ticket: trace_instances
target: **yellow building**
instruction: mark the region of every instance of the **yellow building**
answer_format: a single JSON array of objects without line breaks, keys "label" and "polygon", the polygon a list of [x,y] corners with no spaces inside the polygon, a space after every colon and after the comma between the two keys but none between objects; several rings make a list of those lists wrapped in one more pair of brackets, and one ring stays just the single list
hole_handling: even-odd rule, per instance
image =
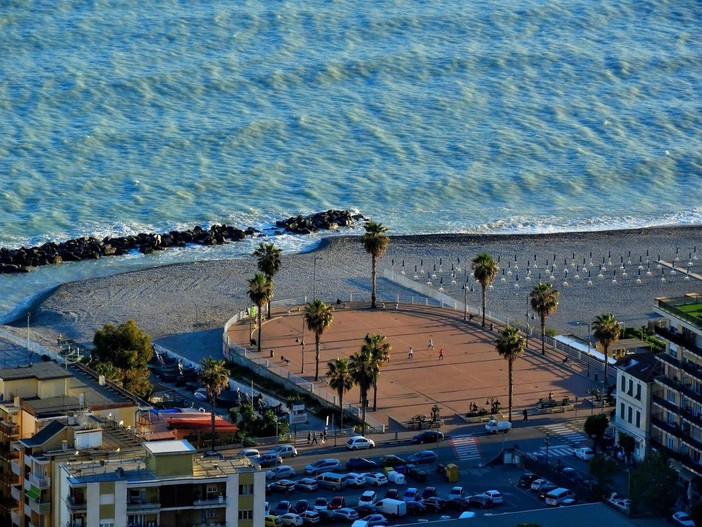
[{"label": "yellow building", "polygon": [[203,458],[187,440],[143,442],[141,455],[136,457],[113,457],[109,459],[85,461],[78,460],[59,463],[52,487],[53,498],[58,513],[56,525],[75,527],[249,527],[264,525],[265,473],[258,469],[246,458],[227,460]]}]

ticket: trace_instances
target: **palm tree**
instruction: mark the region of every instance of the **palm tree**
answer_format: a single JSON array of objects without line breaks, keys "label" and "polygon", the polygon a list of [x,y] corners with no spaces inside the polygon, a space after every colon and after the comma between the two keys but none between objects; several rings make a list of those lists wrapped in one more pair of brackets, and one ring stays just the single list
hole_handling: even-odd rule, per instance
[{"label": "palm tree", "polygon": [[602,345],[604,352],[604,383],[606,388],[607,381],[608,359],[609,346],[620,338],[621,332],[621,326],[612,313],[605,313],[596,317],[592,325],[593,335],[596,341]]},{"label": "palm tree", "polygon": [[559,291],[552,288],[550,283],[539,282],[530,293],[530,304],[532,309],[540,316],[541,330],[541,339],[542,355],[545,355],[545,328],[546,318],[556,312],[558,305],[558,301]]},{"label": "palm tree", "polygon": [[365,233],[362,237],[362,242],[366,252],[370,254],[372,258],[372,285],[371,306],[372,310],[376,308],[376,276],[377,272],[376,267],[377,261],[387,249],[391,239],[386,235],[387,229],[380,223],[370,221],[364,225]]},{"label": "palm tree", "polygon": [[257,266],[259,271],[265,274],[271,284],[271,293],[268,304],[268,312],[267,317],[270,321],[271,315],[271,305],[270,301],[273,297],[273,277],[279,272],[281,265],[281,256],[282,250],[273,243],[265,244],[261,242],[257,248],[253,251],[253,256],[257,257]]},{"label": "palm tree", "polygon": [[262,313],[262,307],[268,302],[272,295],[272,288],[271,283],[264,273],[259,272],[255,274],[254,278],[248,281],[249,286],[248,297],[258,308],[258,353],[261,349]]},{"label": "palm tree", "polygon": [[352,354],[349,360],[351,374],[355,384],[358,385],[361,395],[362,419],[362,434],[365,435],[366,431],[366,412],[368,404],[368,391],[373,384],[374,379],[376,378],[375,367],[372,355],[368,349]]},{"label": "palm tree", "polygon": [[213,452],[215,448],[215,417],[216,399],[221,393],[223,388],[228,386],[229,382],[229,374],[225,360],[217,360],[211,357],[206,357],[201,364],[202,367],[199,374],[199,379],[205,386],[208,399],[211,405],[211,423],[212,443],[211,448]]},{"label": "palm tree", "polygon": [[495,341],[496,350],[502,357],[508,361],[508,419],[511,423],[512,417],[513,374],[513,365],[515,360],[524,354],[526,346],[525,340],[516,327],[506,326],[500,334],[499,338]]},{"label": "palm tree", "polygon": [[498,269],[497,264],[491,256],[486,253],[480,253],[471,261],[471,268],[473,269],[475,279],[482,285],[482,326],[485,327],[486,298],[487,288],[494,280]]},{"label": "palm tree", "polygon": [[374,365],[375,377],[373,380],[374,398],[373,407],[373,411],[377,411],[377,384],[381,369],[390,362],[390,353],[392,348],[391,344],[385,341],[385,336],[375,334],[373,335],[365,335],[362,351],[368,351],[371,355]]},{"label": "palm tree", "polygon": [[320,338],[323,333],[331,324],[333,320],[333,312],[332,307],[319,300],[319,298],[305,304],[304,314],[304,318],[307,328],[315,334],[315,359],[316,363],[315,376],[314,380],[319,381],[319,368],[320,350],[319,348]]},{"label": "palm tree", "polygon": [[351,390],[354,384],[349,364],[349,360],[345,358],[338,358],[333,361],[328,361],[328,370],[326,376],[330,387],[336,391],[339,397],[340,419],[339,429],[343,429],[343,400],[344,394]]}]

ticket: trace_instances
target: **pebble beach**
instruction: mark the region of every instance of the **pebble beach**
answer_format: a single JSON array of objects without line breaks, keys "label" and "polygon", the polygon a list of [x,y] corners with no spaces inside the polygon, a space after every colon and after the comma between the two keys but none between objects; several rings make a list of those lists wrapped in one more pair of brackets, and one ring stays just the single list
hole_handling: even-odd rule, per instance
[{"label": "pebble beach", "polygon": [[[464,264],[482,251],[500,260],[500,271],[488,295],[488,308],[507,318],[524,320],[529,291],[538,280],[549,281],[561,292],[558,311],[548,319],[547,328],[584,337],[587,323],[600,313],[611,311],[624,326],[643,326],[651,316],[654,298],[661,296],[675,297],[702,289],[696,275],[702,264],[697,258],[698,245],[702,253],[702,227],[675,226],[634,230],[525,235],[438,235],[392,236],[390,246],[378,263],[378,302],[425,302],[421,295],[381,276],[391,270],[425,286],[439,290],[457,301],[479,306],[480,286],[471,281]],[[183,355],[218,355],[221,351],[221,331],[228,318],[247,307],[247,281],[257,271],[254,257],[173,265],[62,284],[30,306],[29,338],[48,349],[57,350],[57,335],[73,339],[80,345],[89,346],[96,330],[109,322],[118,324],[133,318],[158,344]],[[370,300],[371,263],[357,235],[325,238],[316,251],[298,254],[283,254],[282,267],[275,279],[275,301],[287,300],[301,304],[315,295],[327,302]],[[26,314],[4,328],[19,335],[27,335]],[[675,264],[677,273],[664,266],[658,267],[658,260]],[[473,290],[461,288],[467,279]]]}]

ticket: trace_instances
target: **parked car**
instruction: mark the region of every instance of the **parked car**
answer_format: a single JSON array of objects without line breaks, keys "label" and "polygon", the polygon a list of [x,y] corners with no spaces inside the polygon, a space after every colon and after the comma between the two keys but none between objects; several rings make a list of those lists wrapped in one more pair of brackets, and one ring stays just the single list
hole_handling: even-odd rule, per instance
[{"label": "parked car", "polygon": [[375,469],[378,465],[375,461],[364,458],[351,458],[345,463],[345,468],[350,471],[357,471],[370,470]]},{"label": "parked car", "polygon": [[239,456],[251,458],[255,458],[259,456],[260,456],[260,452],[258,449],[252,448],[245,448],[247,449],[242,449],[237,455]]},{"label": "parked car", "polygon": [[425,482],[427,479],[427,473],[426,471],[411,463],[405,466],[406,470],[405,474],[409,478],[411,478],[421,483]]},{"label": "parked car", "polygon": [[489,496],[493,505],[500,504],[502,504],[504,501],[502,494],[499,491],[495,490],[488,490],[483,493],[488,496]]},{"label": "parked car", "polygon": [[271,480],[287,479],[288,478],[295,477],[295,470],[291,466],[287,465],[279,465],[281,466],[274,467],[267,471],[266,472],[266,479]]},{"label": "parked car", "polygon": [[293,445],[287,444],[283,444],[275,447],[269,451],[269,453],[278,455],[282,458],[293,457],[297,457],[298,453],[296,449]]},{"label": "parked car", "polygon": [[269,483],[266,487],[268,491],[275,492],[280,492],[285,493],[294,491],[296,487],[296,483],[291,480],[287,479],[282,479]]},{"label": "parked car", "polygon": [[203,458],[208,458],[215,459],[224,460],[224,456],[221,452],[213,451],[209,450],[211,451],[208,451],[203,454]]},{"label": "parked car", "polygon": [[544,478],[539,478],[535,480],[531,484],[530,488],[532,491],[537,492],[544,486],[548,484],[550,484],[550,482]]},{"label": "parked car", "polygon": [[377,501],[377,497],[376,492],[372,490],[368,490],[363,492],[359,498],[358,503],[358,507],[367,506],[371,506]]},{"label": "parked car", "polygon": [[431,511],[439,511],[443,510],[446,502],[447,501],[437,496],[431,496],[421,500],[427,509]]},{"label": "parked car", "polygon": [[329,458],[318,460],[305,466],[305,473],[309,475],[316,475],[325,472],[337,471],[341,467],[341,463],[339,459]]},{"label": "parked car", "polygon": [[373,502],[373,504],[367,503],[362,503],[364,504],[357,505],[355,508],[359,515],[360,516],[368,515],[377,511],[375,507]]},{"label": "parked car", "polygon": [[298,514],[294,513],[286,513],[279,517],[283,526],[291,526],[298,527],[303,525],[304,521],[302,517]]},{"label": "parked car", "polygon": [[344,520],[349,522],[353,522],[359,518],[358,512],[354,509],[344,507],[346,508],[341,508],[334,511],[334,517],[337,519]]},{"label": "parked car", "polygon": [[442,432],[430,430],[428,430],[416,435],[412,437],[412,443],[417,444],[436,443],[444,440],[444,435]]},{"label": "parked car", "polygon": [[394,484],[398,485],[402,485],[406,484],[406,476],[403,474],[393,469],[394,470],[387,470],[386,474],[388,481]]},{"label": "parked car", "polygon": [[304,490],[308,492],[313,492],[317,490],[318,486],[317,481],[313,478],[302,478],[295,483],[295,488],[300,490]]},{"label": "parked car", "polygon": [[471,507],[471,503],[469,502],[467,498],[464,497],[460,498],[454,498],[448,499],[443,502],[443,509],[457,510],[461,511],[467,509]]},{"label": "parked car", "polygon": [[546,495],[550,493],[552,491],[557,489],[558,485],[549,482],[549,483],[541,487],[537,492],[537,496],[540,500],[544,501],[546,497]]},{"label": "parked car", "polygon": [[300,514],[303,519],[304,523],[310,525],[315,525],[321,522],[320,513],[313,509],[309,509]]},{"label": "parked car", "polygon": [[360,474],[352,472],[345,475],[346,486],[354,487],[358,488],[364,486],[366,483],[366,479],[365,474]]},{"label": "parked car", "polygon": [[586,478],[575,469],[571,467],[564,467],[560,473],[569,480],[574,483],[578,484],[584,481]]},{"label": "parked car", "polygon": [[272,514],[280,516],[281,515],[290,512],[292,506],[290,502],[286,500],[278,503],[277,503],[272,512]]},{"label": "parked car", "polygon": [[292,511],[296,513],[297,514],[301,514],[305,511],[312,507],[308,501],[309,500],[302,499],[296,502],[293,507]]},{"label": "parked car", "polygon": [[672,517],[673,522],[679,525],[686,527],[694,527],[695,523],[690,516],[686,513],[682,511],[678,511],[673,514]]},{"label": "parked car", "polygon": [[586,461],[590,461],[594,456],[594,451],[589,447],[583,447],[574,449],[574,454],[576,458]]},{"label": "parked car", "polygon": [[405,500],[406,505],[407,509],[407,513],[411,515],[422,515],[427,512],[427,508],[425,504],[420,501],[412,500]]},{"label": "parked car", "polygon": [[398,489],[394,488],[390,488],[386,490],[384,498],[394,499],[395,500],[399,499],[400,495]]},{"label": "parked car", "polygon": [[538,479],[539,477],[538,475],[531,473],[526,473],[519,477],[518,485],[521,487],[531,488],[530,487],[534,480]]},{"label": "parked car", "polygon": [[381,514],[377,513],[373,513],[361,518],[366,522],[369,527],[384,526],[388,526],[388,519]]},{"label": "parked car", "polygon": [[448,494],[448,499],[456,498],[460,498],[464,497],[464,491],[463,487],[459,486],[455,486],[450,489],[450,490]]},{"label": "parked car", "polygon": [[403,494],[403,498],[402,499],[407,502],[410,501],[418,501],[420,498],[418,489],[413,487],[408,487]]},{"label": "parked car", "polygon": [[263,468],[276,466],[282,463],[282,458],[276,454],[267,453],[261,455],[257,458],[250,458],[259,464]]},{"label": "parked car", "polygon": [[428,498],[437,496],[437,492],[436,487],[431,486],[427,486],[422,492],[421,495],[421,499],[426,499]]},{"label": "parked car", "polygon": [[423,450],[414,453],[407,458],[408,463],[422,464],[427,463],[431,463],[436,462],[438,458],[437,454],[433,451],[429,450]]},{"label": "parked car", "polygon": [[379,464],[384,467],[395,467],[404,465],[407,463],[403,458],[390,454],[380,456],[379,460]]},{"label": "parked car", "polygon": [[318,511],[323,510],[329,510],[329,501],[324,497],[318,497],[315,501],[313,505],[313,508]]},{"label": "parked car", "polygon": [[375,444],[373,440],[366,438],[362,436],[354,436],[349,439],[346,444],[346,448],[350,450],[367,449],[374,448]]},{"label": "parked car", "polygon": [[479,494],[475,495],[467,496],[467,503],[471,506],[482,508],[489,508],[492,504],[490,497],[485,494]]},{"label": "parked car", "polygon": [[370,485],[380,486],[388,484],[388,480],[385,474],[379,472],[377,473],[369,473],[365,475],[366,483]]},{"label": "parked car", "polygon": [[265,516],[264,523],[264,527],[279,527],[283,524],[281,520],[278,516],[270,514]]},{"label": "parked car", "polygon": [[329,503],[328,508],[331,510],[335,510],[340,509],[346,507],[346,501],[344,496],[334,496]]}]

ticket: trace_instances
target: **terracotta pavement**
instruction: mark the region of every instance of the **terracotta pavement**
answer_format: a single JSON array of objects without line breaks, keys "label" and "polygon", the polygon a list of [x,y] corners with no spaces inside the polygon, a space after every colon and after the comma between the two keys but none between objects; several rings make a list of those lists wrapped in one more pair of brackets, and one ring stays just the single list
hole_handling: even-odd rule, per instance
[{"label": "terracotta pavement", "polygon": [[[394,305],[372,311],[367,305],[335,309],[332,325],[320,337],[320,384],[327,370],[327,362],[339,357],[348,357],[361,349],[363,338],[367,333],[384,335],[392,347],[390,363],[382,369],[378,386],[377,411],[372,414],[374,418],[392,429],[397,427],[393,420],[403,422],[418,414],[430,416],[433,405],[437,403],[447,426],[464,424],[455,414],[466,414],[472,401],[482,408],[493,398],[498,398],[506,411],[508,398],[508,363],[495,350],[498,327],[490,332],[488,323],[484,329],[476,315],[472,321],[464,321],[462,313],[431,306]],[[545,357],[540,354],[540,342],[530,338],[528,353],[515,361],[513,372],[513,420],[520,419],[523,408],[533,409],[540,397],[547,399],[550,391],[557,401],[567,394],[572,402],[585,396],[591,382],[574,363],[564,365],[555,351],[547,349]],[[303,326],[302,307],[273,312],[272,320],[264,321],[262,331],[262,356],[269,358],[272,349],[274,356],[272,362],[312,382],[315,371],[314,335]],[[233,343],[245,345],[250,341],[250,324],[246,321],[230,328],[228,335]],[[359,402],[358,388],[345,395],[345,402]],[[413,347],[413,358],[408,357],[409,347]],[[371,408],[373,403],[372,389],[369,397]],[[254,328],[253,337],[258,339],[258,333]],[[302,368],[304,340],[304,374]],[[431,339],[434,348],[428,347]],[[443,359],[438,358],[443,349]]]}]

